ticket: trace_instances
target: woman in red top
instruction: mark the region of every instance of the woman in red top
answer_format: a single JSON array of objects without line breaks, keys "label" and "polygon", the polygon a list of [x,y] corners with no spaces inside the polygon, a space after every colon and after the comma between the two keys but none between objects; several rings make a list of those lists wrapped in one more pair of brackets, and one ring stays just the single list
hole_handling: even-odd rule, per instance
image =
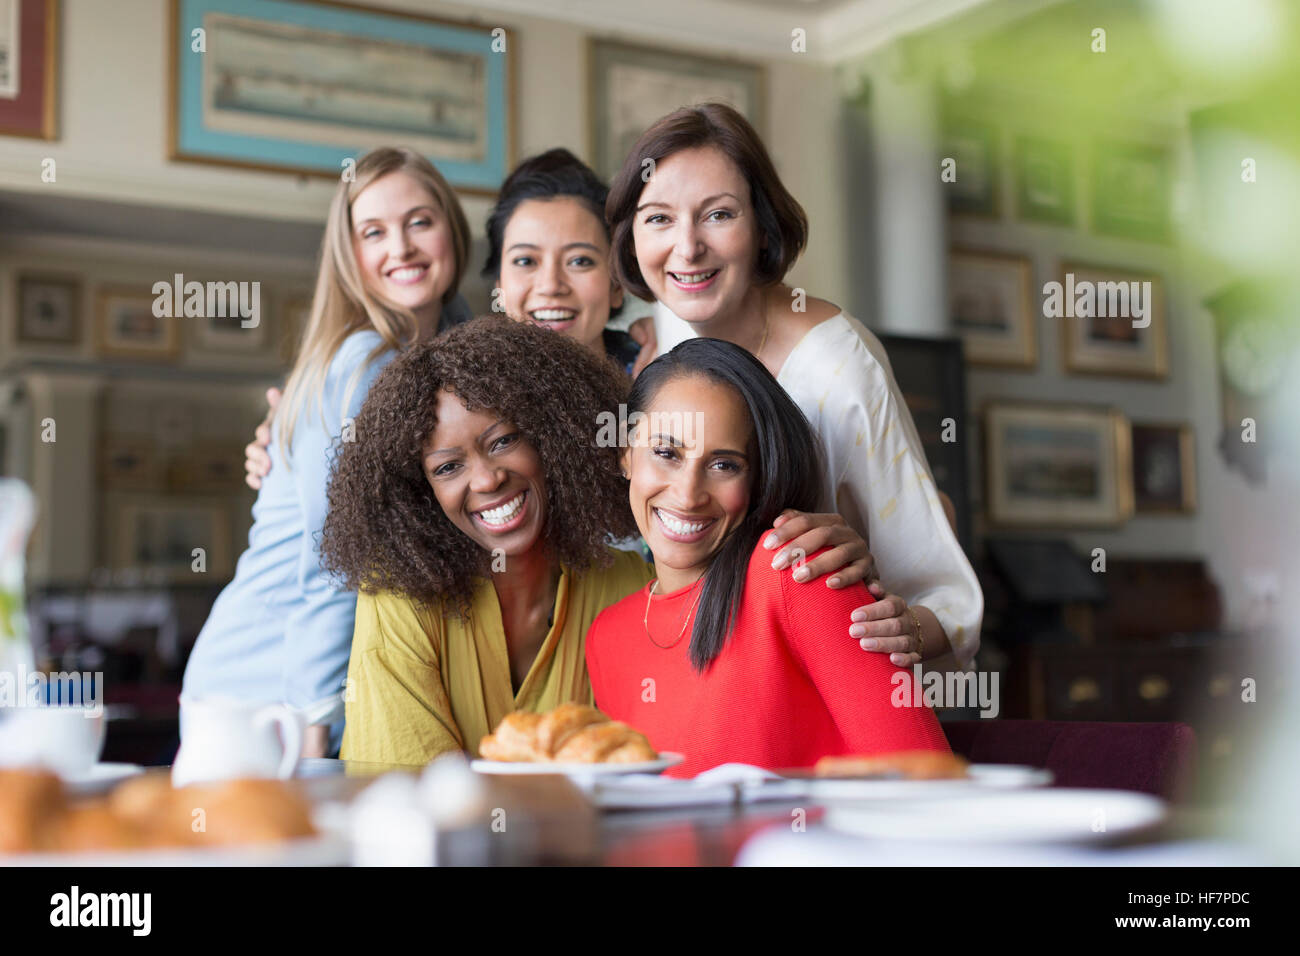
[{"label": "woman in red top", "polygon": [[949,749],[936,717],[927,706],[894,706],[895,674],[904,673],[879,655],[861,655],[855,640],[834,638],[847,614],[874,599],[862,583],[840,590],[800,588],[787,569],[776,571],[759,539],[784,509],[813,510],[822,484],[820,450],[805,418],[769,372],[745,350],[718,339],[690,339],[646,367],[628,399],[629,446],[623,455],[634,519],[654,556],[657,580],[600,613],[589,630],[585,655],[598,708],[646,734],[656,749],[685,753],[686,761],[670,773],[688,777],[723,763],[741,762],[773,769],[806,766],[827,755]]}]

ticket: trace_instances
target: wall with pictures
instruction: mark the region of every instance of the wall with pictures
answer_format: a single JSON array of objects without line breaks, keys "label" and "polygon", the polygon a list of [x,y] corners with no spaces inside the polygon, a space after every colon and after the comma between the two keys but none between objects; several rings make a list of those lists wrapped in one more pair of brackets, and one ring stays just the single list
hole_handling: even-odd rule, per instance
[{"label": "wall with pictures", "polygon": [[[995,201],[991,210],[974,196],[966,197],[973,205],[950,212],[949,235],[954,250],[1010,257],[1028,266],[1031,319],[1037,339],[1036,358],[1024,368],[968,363],[969,418],[966,433],[971,459],[977,534],[1065,536],[1082,555],[1103,547],[1109,556],[1201,556],[1223,594],[1226,627],[1255,626],[1278,569],[1286,566],[1285,545],[1270,528],[1287,507],[1278,479],[1254,485],[1225,463],[1217,447],[1222,427],[1215,322],[1203,301],[1231,280],[1222,268],[1201,259],[1188,239],[1199,226],[1190,190],[1177,191],[1169,198],[1184,241],[1178,244],[1108,234],[1100,225],[1090,159],[1104,124],[1079,123],[1073,135],[1008,120],[1027,111],[967,104],[962,111],[968,137],[991,136],[993,161],[989,179]],[[990,523],[982,412],[1000,398],[1040,406],[1049,403],[1110,406],[1119,409],[1135,426],[1150,423],[1185,425],[1194,437],[1195,504],[1188,510],[1161,513],[1140,509],[1118,527],[1017,527]],[[1167,330],[1167,373],[1155,379],[1105,371],[1089,374],[1067,368],[1067,339],[1078,343],[1082,318],[1044,316],[1044,283],[1061,280],[1065,266],[1081,277],[1080,263],[1159,279],[1163,282]],[[1154,126],[1133,144],[1169,149],[1171,177],[1189,183],[1191,147],[1186,127],[1176,121]],[[1025,194],[1021,174],[1039,161],[1058,166],[1063,157],[1067,177],[1054,185],[1041,180]],[[1067,193],[1068,216],[1049,207]]]},{"label": "wall with pictures", "polygon": [[[180,250],[94,239],[5,237],[0,240],[0,377],[5,430],[4,471],[30,481],[51,506],[34,531],[29,575],[36,585],[77,586],[93,581],[132,584],[194,582],[166,550],[169,528],[187,527],[189,539],[207,541],[209,580],[224,581],[248,532],[253,494],[242,482],[242,449],[265,410],[264,388],[282,380],[311,273],[295,260],[276,261],[218,250]],[[152,285],[179,272],[189,279],[234,275],[259,283],[261,318],[258,329],[248,330],[196,318],[158,324],[151,318]],[[160,335],[163,326],[178,334]]]},{"label": "wall with pictures", "polygon": [[[7,140],[0,158],[0,189],[81,196],[277,219],[322,223],[333,185],[328,179],[168,160],[168,0],[63,0],[59,64],[59,135],[57,141]],[[764,60],[767,137],[781,174],[806,208],[814,227],[808,251],[791,280],[835,301],[845,299],[849,264],[842,250],[846,215],[839,197],[840,170],[835,85],[829,67],[790,53],[787,33]],[[587,47],[591,32],[576,24],[515,13],[487,13],[468,4],[402,0],[356,0],[356,4],[510,28],[515,58],[516,153],[519,158],[559,145],[589,159]],[[649,44],[679,51],[756,60],[753,51],[731,52],[725,33],[702,38],[684,24],[676,38],[658,37]],[[466,194],[462,199],[475,235],[481,236],[491,198]],[[481,247],[471,267],[470,302],[478,310],[488,307],[487,287],[475,278],[482,261]],[[42,160],[56,161],[57,181],[41,182]],[[646,38],[623,34],[615,38],[644,45]]]}]

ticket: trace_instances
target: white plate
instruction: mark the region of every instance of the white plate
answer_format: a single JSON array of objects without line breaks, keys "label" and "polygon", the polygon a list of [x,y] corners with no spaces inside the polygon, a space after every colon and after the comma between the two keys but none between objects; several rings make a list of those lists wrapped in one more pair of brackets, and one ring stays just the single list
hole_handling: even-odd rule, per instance
[{"label": "white plate", "polygon": [[859,779],[813,778],[809,788],[810,797],[826,803],[944,798],[996,791],[1046,787],[1054,778],[1049,770],[1021,765],[973,764],[968,767],[968,777],[960,779],[912,780],[895,778]]},{"label": "white plate", "polygon": [[941,801],[893,801],[854,806],[831,806],[826,813],[825,825],[836,830],[873,838],[970,843],[1068,843],[1104,841],[1158,824],[1166,816],[1166,804],[1154,796],[1130,791],[1075,788],[1061,788],[1004,792],[970,793],[961,799]]},{"label": "white plate", "polygon": [[588,778],[602,776],[648,773],[655,774],[683,762],[684,756],[678,753],[662,752],[657,760],[632,763],[549,763],[492,761],[479,758],[471,762],[471,769],[484,774],[507,775],[529,775],[560,774],[572,777]]},{"label": "white plate", "polygon": [[126,763],[100,762],[83,772],[62,775],[63,783],[75,794],[97,792],[125,779],[142,773],[145,768],[140,765]]}]

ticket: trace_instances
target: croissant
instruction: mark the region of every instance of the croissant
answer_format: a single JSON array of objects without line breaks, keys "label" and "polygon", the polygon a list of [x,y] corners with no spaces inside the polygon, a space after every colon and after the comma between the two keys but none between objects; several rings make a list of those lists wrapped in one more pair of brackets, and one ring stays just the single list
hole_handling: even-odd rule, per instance
[{"label": "croissant", "polygon": [[612,721],[597,709],[574,703],[566,703],[544,715],[516,712],[506,715],[493,734],[482,737],[479,750],[482,757],[491,760],[515,762],[595,763],[633,763],[655,760],[658,755],[645,736],[621,722]]},{"label": "croissant", "polygon": [[965,759],[950,753],[939,751],[900,751],[876,756],[827,756],[820,759],[814,767],[815,776],[836,778],[883,776],[901,776],[906,779],[953,779],[966,777],[968,763]]}]

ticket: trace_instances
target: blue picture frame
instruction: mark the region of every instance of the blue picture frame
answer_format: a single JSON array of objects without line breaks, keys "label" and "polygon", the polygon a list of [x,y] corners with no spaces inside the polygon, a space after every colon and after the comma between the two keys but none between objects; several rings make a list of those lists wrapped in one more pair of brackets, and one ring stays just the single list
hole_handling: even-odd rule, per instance
[{"label": "blue picture frame", "polygon": [[429,17],[314,0],[172,0],[170,38],[171,70],[170,155],[172,159],[335,178],[344,172],[346,163],[378,145],[409,145],[426,155],[458,191],[493,195],[514,161],[513,39],[506,28],[453,23]]}]

